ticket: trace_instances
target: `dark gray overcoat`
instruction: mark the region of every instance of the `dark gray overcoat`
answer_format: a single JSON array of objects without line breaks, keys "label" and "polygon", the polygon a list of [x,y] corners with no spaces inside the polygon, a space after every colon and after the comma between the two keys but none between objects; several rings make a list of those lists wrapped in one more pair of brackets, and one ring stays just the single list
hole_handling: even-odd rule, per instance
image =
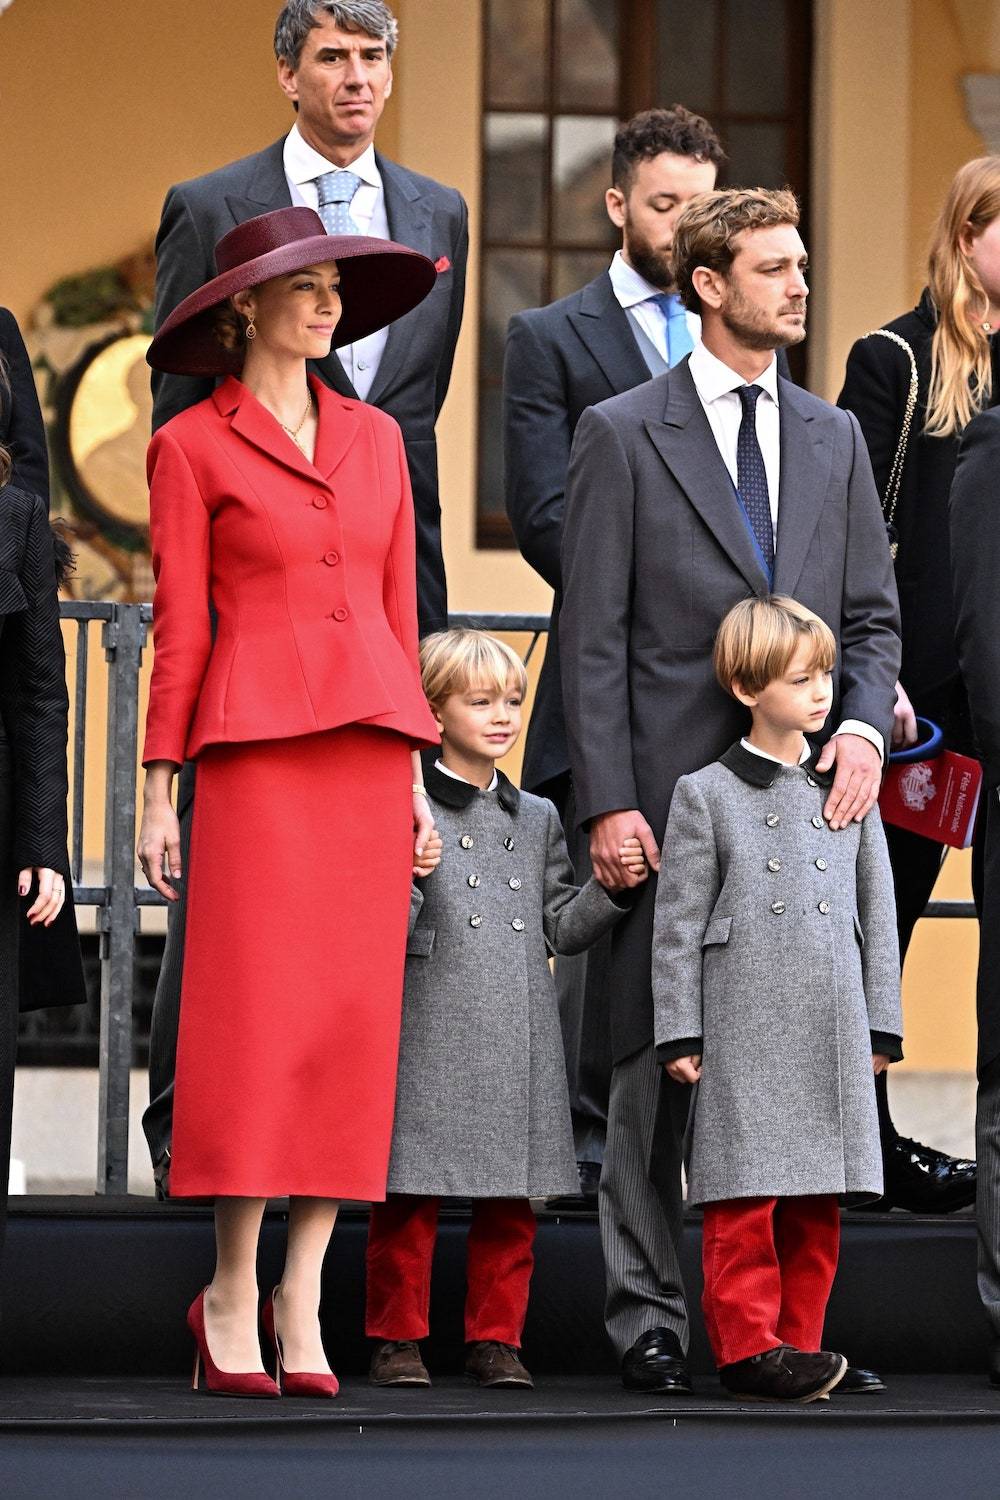
[{"label": "dark gray overcoat", "polygon": [[703,1069],[692,1107],[688,1172],[689,1202],[704,1203],[744,1197],[825,1194],[879,1196],[884,1188],[871,1052],[901,1056],[900,972],[891,869],[877,807],[859,824],[834,832],[821,816],[830,781],[810,765],[785,767],[736,745],[720,761],[677,781],[663,847],[654,925],[653,972],[655,1038],[660,1059],[702,1053]]},{"label": "dark gray overcoat", "polygon": [[548,954],[580,953],[623,917],[628,897],[613,898],[594,880],[576,887],[558,814],[550,801],[519,791],[501,774],[497,790],[488,793],[430,767],[424,777],[444,846],[441,864],[431,876],[414,884],[407,952],[396,1110],[388,1182],[388,1192],[469,1197],[541,1197],[578,1191],[562,1039]]}]

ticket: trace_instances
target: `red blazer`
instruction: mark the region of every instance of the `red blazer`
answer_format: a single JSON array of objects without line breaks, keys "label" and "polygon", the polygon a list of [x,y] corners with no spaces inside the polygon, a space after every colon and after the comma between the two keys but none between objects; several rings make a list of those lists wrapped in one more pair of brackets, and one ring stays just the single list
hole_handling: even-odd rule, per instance
[{"label": "red blazer", "polygon": [[[397,731],[419,746],[438,742],[435,724],[421,689],[417,656],[414,518],[407,464],[398,424],[377,408],[341,396],[314,379],[309,382],[319,408],[315,462],[311,464],[271,415],[236,378],[229,378],[208,398],[178,414],[155,434],[148,451],[154,595],[154,658],[143,759],[183,762],[211,743],[283,738],[361,722]],[[218,620],[213,644],[209,601]]]}]

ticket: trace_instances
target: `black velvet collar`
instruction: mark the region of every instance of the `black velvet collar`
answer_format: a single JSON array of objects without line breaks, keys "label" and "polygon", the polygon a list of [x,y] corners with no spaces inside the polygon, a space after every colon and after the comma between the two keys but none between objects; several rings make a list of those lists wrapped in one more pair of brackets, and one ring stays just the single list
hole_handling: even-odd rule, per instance
[{"label": "black velvet collar", "polygon": [[[463,810],[472,803],[481,790],[470,783],[458,780],[445,774],[436,767],[433,759],[429,756],[423,761],[424,783],[431,799],[451,808]],[[498,769],[498,785],[495,793],[501,806],[511,815],[516,816],[519,810],[520,794],[518,788]]]},{"label": "black velvet collar", "polygon": [[[720,763],[745,782],[760,789],[768,789],[772,787],[782,767],[776,762],[748,751],[739,740],[720,759]],[[820,772],[815,763],[819,753],[816,749],[811,749],[810,758],[802,764],[801,770],[808,772],[822,787],[831,786],[834,778],[831,770]]]}]

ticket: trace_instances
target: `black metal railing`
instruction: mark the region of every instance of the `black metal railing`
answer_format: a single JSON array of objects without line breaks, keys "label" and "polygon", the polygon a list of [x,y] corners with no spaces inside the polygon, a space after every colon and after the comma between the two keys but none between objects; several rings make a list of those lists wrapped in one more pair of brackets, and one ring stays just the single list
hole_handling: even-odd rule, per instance
[{"label": "black metal railing", "polygon": [[[98,916],[100,977],[98,1162],[96,1192],[111,1195],[127,1192],[130,1072],[133,1056],[133,1021],[136,951],[141,909],[166,905],[161,895],[136,884],[135,845],[137,785],[139,678],[152,612],[151,605],[71,601],[61,605],[62,619],[77,626],[73,691],[71,865],[77,906],[96,908]],[[108,670],[105,802],[102,884],[84,884],[84,852],[90,628],[95,621],[102,625],[101,641]],[[524,659],[528,662],[549,625],[548,615],[500,613],[457,613],[450,616],[451,625],[481,629],[497,634],[530,636]],[[936,918],[964,918],[976,915],[971,901],[932,901],[924,914]]]}]

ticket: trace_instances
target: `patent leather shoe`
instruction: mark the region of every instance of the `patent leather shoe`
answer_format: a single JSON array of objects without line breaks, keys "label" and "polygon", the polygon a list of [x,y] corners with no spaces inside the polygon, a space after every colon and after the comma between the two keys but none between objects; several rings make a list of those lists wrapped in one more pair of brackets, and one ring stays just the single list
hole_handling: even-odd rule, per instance
[{"label": "patent leather shoe", "polygon": [[885,1383],[875,1371],[849,1365],[836,1387],[836,1395],[851,1394],[873,1394],[885,1391]]},{"label": "patent leather shoe", "polygon": [[877,1208],[896,1207],[917,1214],[943,1214],[966,1208],[975,1202],[977,1169],[974,1161],[955,1158],[908,1138],[898,1137],[883,1150],[884,1196]]},{"label": "patent leather shoe", "polygon": [[624,1355],[621,1366],[622,1382],[627,1390],[657,1393],[693,1394],[693,1387],[685,1356],[677,1334],[668,1328],[653,1328],[642,1335]]}]

